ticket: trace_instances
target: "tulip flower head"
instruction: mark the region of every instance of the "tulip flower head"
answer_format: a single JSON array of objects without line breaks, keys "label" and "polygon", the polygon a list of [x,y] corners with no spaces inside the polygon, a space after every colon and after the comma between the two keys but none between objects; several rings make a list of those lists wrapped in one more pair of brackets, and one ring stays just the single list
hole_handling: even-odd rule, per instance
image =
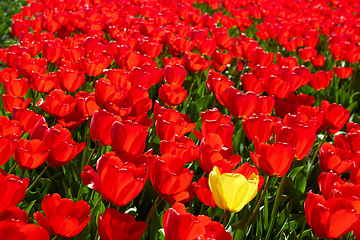
[{"label": "tulip flower head", "polygon": [[238,212],[248,203],[255,197],[258,191],[259,176],[254,173],[247,179],[244,175],[236,173],[225,173],[221,174],[220,170],[215,166],[209,176],[209,185],[211,190],[213,194],[216,205],[222,209],[233,212]]}]

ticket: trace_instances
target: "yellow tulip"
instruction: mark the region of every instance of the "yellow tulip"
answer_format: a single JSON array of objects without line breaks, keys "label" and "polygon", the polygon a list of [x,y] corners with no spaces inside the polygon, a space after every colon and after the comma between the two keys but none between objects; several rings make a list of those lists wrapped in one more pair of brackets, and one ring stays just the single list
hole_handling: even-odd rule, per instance
[{"label": "yellow tulip", "polygon": [[248,179],[241,174],[235,173],[227,173],[221,174],[218,168],[214,167],[209,177],[209,185],[213,195],[216,205],[221,209],[233,212],[238,212],[257,195],[258,190],[259,176],[254,173],[250,175]]}]

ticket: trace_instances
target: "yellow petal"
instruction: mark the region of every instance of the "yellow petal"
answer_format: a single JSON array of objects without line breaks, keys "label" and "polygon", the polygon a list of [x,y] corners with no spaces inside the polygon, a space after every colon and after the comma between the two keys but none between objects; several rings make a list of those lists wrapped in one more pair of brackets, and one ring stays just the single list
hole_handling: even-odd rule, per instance
[{"label": "yellow petal", "polygon": [[221,174],[218,168],[214,167],[213,171],[210,173],[209,180],[209,185],[214,197],[215,202],[217,206],[225,210],[236,212],[240,211],[243,207],[255,197],[257,193],[258,184],[259,180],[259,176],[255,174],[251,175],[248,180],[241,174],[227,173]]}]

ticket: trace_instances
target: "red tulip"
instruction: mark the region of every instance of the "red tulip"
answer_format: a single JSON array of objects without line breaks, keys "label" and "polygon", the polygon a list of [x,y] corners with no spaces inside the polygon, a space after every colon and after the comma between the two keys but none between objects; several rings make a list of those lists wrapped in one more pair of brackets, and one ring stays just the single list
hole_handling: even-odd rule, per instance
[{"label": "red tulip", "polygon": [[99,215],[98,220],[98,226],[100,238],[106,240],[136,240],[140,239],[140,238],[147,227],[147,223],[140,221],[135,221],[135,218],[129,214],[125,213],[121,213],[115,209],[111,208],[106,208],[104,213]]},{"label": "red tulip", "polygon": [[90,136],[93,141],[97,144],[105,146],[111,145],[111,132],[112,126],[115,121],[122,121],[121,117],[115,115],[106,111],[100,109],[96,111],[93,114],[90,125]]},{"label": "red tulip", "polygon": [[28,214],[23,210],[17,207],[10,207],[3,211],[0,217],[0,238],[3,239],[30,240],[34,239],[41,240],[49,240],[49,234],[45,229],[38,226],[34,224],[28,224],[29,219]]},{"label": "red tulip", "polygon": [[259,142],[263,143],[267,142],[272,135],[273,134],[276,120],[275,118],[266,115],[258,114],[259,115],[255,114],[254,115],[248,118],[242,120],[242,123],[245,134],[251,142],[254,142],[256,137],[259,141]]},{"label": "red tulip", "polygon": [[218,109],[214,108],[201,113],[202,124],[201,129],[201,134],[195,131],[193,132],[197,135],[195,136],[200,140],[205,136],[209,135],[210,133],[214,133],[218,134],[221,138],[225,146],[232,146],[232,138],[234,131],[234,126],[232,122],[231,121],[231,116],[226,115],[222,115]]},{"label": "red tulip", "polygon": [[149,63],[145,63],[141,67],[135,67],[131,70],[132,74],[132,78],[131,83],[134,86],[142,88],[148,90],[151,86],[156,84],[160,82],[162,79],[163,74],[163,70],[158,68],[154,66]]},{"label": "red tulip", "polygon": [[245,93],[241,92],[235,88],[233,87],[229,87],[221,96],[222,99],[225,104],[225,106],[234,117],[239,118],[246,118],[250,116],[255,112],[257,100],[258,97],[256,93],[250,92]]},{"label": "red tulip", "polygon": [[163,154],[169,153],[170,154],[178,156],[182,159],[186,159],[186,163],[192,162],[198,159],[199,153],[199,146],[194,144],[196,143],[190,138],[183,136],[181,137],[177,137],[172,141],[168,141],[164,140],[160,141],[160,153]]},{"label": "red tulip", "polygon": [[212,56],[213,61],[214,59],[213,65],[216,70],[221,72],[225,70],[228,64],[232,61],[233,57],[234,56],[230,53],[214,52]]},{"label": "red tulip", "polygon": [[255,112],[257,114],[261,114],[270,115],[272,112],[274,108],[275,104],[275,100],[274,96],[259,96],[258,99]]},{"label": "red tulip", "polygon": [[321,147],[319,151],[319,160],[320,166],[322,170],[328,172],[331,170],[339,174],[342,174],[349,171],[353,166],[353,159],[355,158],[355,154],[352,152],[348,150],[335,147],[333,144],[329,143],[324,143]]},{"label": "red tulip", "polygon": [[232,240],[231,233],[226,232],[225,228],[219,223],[211,220],[208,216],[201,216],[203,215],[197,217],[187,212],[185,206],[180,203],[176,203],[166,211],[163,217],[163,223],[165,235],[165,240],[170,240],[174,239],[181,240],[206,239]]},{"label": "red tulip", "polygon": [[191,181],[193,177],[193,172],[188,169],[189,168],[184,168],[185,161],[176,156],[169,154],[163,154],[161,157],[157,156],[148,156],[148,166],[149,178],[152,184],[160,196],[161,196],[171,203],[178,201],[185,201],[192,197],[188,191]]},{"label": "red tulip", "polygon": [[176,136],[181,137],[195,128],[195,124],[191,123],[191,119],[186,115],[179,112],[173,109],[167,109],[160,107],[158,103],[155,103],[154,112],[154,116],[156,131],[158,135],[161,140],[174,141]]},{"label": "red tulip", "polygon": [[155,40],[151,41],[147,39],[148,40],[143,40],[141,46],[142,52],[147,55],[153,58],[155,58],[159,56],[162,50],[163,46],[163,45],[156,41]]},{"label": "red tulip", "polygon": [[124,206],[134,199],[142,190],[147,178],[146,165],[141,165],[137,166],[129,162],[125,162],[114,153],[116,152],[109,152],[100,157],[97,162],[97,173],[88,165],[84,167],[84,170],[81,175],[83,181],[86,186],[99,192],[105,200],[112,202],[115,205],[119,207]]},{"label": "red tulip", "polygon": [[196,195],[203,204],[213,207],[217,206],[216,205],[215,201],[209,186],[209,182],[208,178],[203,177],[198,180],[198,183],[194,182],[192,184],[193,187],[196,194]]},{"label": "red tulip", "polygon": [[43,110],[48,113],[57,118],[63,118],[70,114],[74,109],[76,105],[76,103],[71,95],[66,95],[63,91],[55,89],[56,90],[51,91],[49,95],[47,95],[46,100],[45,102],[42,98],[36,103],[36,106],[38,106]]},{"label": "red tulip", "polygon": [[125,152],[137,156],[143,153],[145,148],[145,141],[147,137],[148,133],[145,127],[137,123],[132,122],[127,120],[120,122],[117,121],[113,123],[111,130],[111,138],[113,150],[118,153],[122,153]]},{"label": "red tulip", "polygon": [[61,88],[62,89],[66,91],[75,92],[85,83],[85,73],[81,71],[76,70],[65,67],[60,66],[58,72],[57,71],[59,84]]},{"label": "red tulip", "polygon": [[184,55],[183,59],[184,63],[183,64],[186,70],[190,72],[204,71],[205,70],[211,65],[211,62],[208,61],[199,55],[200,54],[190,52],[186,52]]},{"label": "red tulip", "polygon": [[83,116],[87,117],[88,118],[93,115],[93,114],[95,111],[100,109],[100,107],[96,104],[95,99],[95,94],[94,92],[90,93],[90,94],[84,91],[81,91],[76,93],[75,98],[77,106],[81,111]]},{"label": "red tulip", "polygon": [[56,193],[51,196],[48,193],[44,198],[41,205],[44,212],[45,216],[39,212],[34,213],[34,217],[38,224],[47,230],[49,234],[54,234],[58,236],[66,238],[70,238],[75,236],[81,232],[86,226],[90,219],[90,205],[86,202],[82,200],[75,203],[71,200],[66,198],[61,198],[59,194]]},{"label": "red tulip", "polygon": [[29,182],[28,178],[21,179],[17,176],[11,174],[7,174],[4,170],[0,169],[0,213],[1,213],[7,208],[12,206],[16,206],[18,203],[22,201],[25,196],[26,190],[28,186]]},{"label": "red tulip", "polygon": [[318,56],[312,57],[310,58],[311,62],[314,66],[314,67],[319,68],[323,66],[324,66],[325,62],[325,56],[321,55],[316,55]]},{"label": "red tulip", "polygon": [[83,57],[82,62],[84,69],[85,73],[90,76],[97,76],[102,74],[104,69],[105,69],[110,65],[112,60],[111,59],[110,55],[107,55],[103,54],[105,55],[100,55],[90,58],[84,58]]},{"label": "red tulip", "polygon": [[295,95],[294,93],[290,93],[285,99],[285,100],[279,98],[275,98],[275,109],[276,115],[280,117],[286,117],[284,116],[288,113],[292,113],[290,114],[296,113],[298,108],[302,105],[310,106],[314,104],[315,102],[315,97],[309,95],[301,94]]},{"label": "red tulip", "polygon": [[213,39],[215,40],[217,44],[220,48],[224,48],[225,49],[229,47],[233,44],[233,39],[231,39],[228,33],[228,29],[224,27],[214,27],[212,30],[213,35]]},{"label": "red tulip", "polygon": [[38,139],[29,140],[21,138],[18,142],[14,155],[14,159],[21,169],[25,170],[26,169],[34,169],[41,165],[46,159],[49,155],[50,151],[44,142]]},{"label": "red tulip", "polygon": [[295,152],[294,147],[289,144],[285,143],[274,143],[273,145],[260,143],[257,141],[255,141],[255,153],[250,151],[251,158],[257,167],[258,167],[267,175],[271,176],[280,177],[284,175],[289,169],[295,156]]},{"label": "red tulip", "polygon": [[16,97],[6,94],[2,94],[2,98],[4,106],[5,111],[8,112],[13,112],[11,111],[15,108],[24,109],[28,107],[31,101],[31,98],[25,99],[22,97]]},{"label": "red tulip", "polygon": [[327,72],[323,71],[325,70],[321,70],[311,75],[310,81],[310,85],[317,91],[319,90],[323,90],[328,87],[330,83],[333,78],[333,71]]},{"label": "red tulip", "polygon": [[64,165],[70,161],[79,153],[85,148],[85,141],[79,144],[72,140],[71,134],[69,130],[61,127],[60,125],[56,125],[48,129],[45,124],[38,122],[37,126],[35,126],[31,134],[31,139],[39,139],[43,141],[47,146],[50,150],[50,153],[47,159],[48,164],[53,167],[58,167]]},{"label": "red tulip", "polygon": [[165,105],[172,106],[176,106],[184,102],[187,97],[188,94],[186,90],[181,86],[177,85],[164,84],[160,87],[159,92],[159,96],[162,101]]},{"label": "red tulip", "polygon": [[298,50],[299,55],[301,59],[305,62],[309,62],[311,58],[316,56],[317,54],[317,50],[314,48],[304,47],[306,48],[302,48]]},{"label": "red tulip", "polygon": [[295,148],[295,156],[297,160],[301,160],[301,159],[305,158],[310,151],[316,139],[316,135],[313,128],[304,124],[286,126],[283,126],[279,123],[275,128],[275,138],[277,142],[281,142],[288,143]]},{"label": "red tulip", "polygon": [[210,173],[215,166],[222,168],[226,171],[232,170],[234,167],[240,163],[241,159],[240,155],[233,155],[232,146],[226,146],[224,145],[220,136],[214,133],[210,133],[210,134],[206,136],[201,140],[199,153],[199,162],[200,166],[205,172]]},{"label": "red tulip", "polygon": [[9,119],[5,116],[0,116],[0,137],[6,137],[11,140],[20,138],[20,137],[23,133],[23,131],[21,126],[19,122],[15,120],[11,120]]},{"label": "red tulip", "polygon": [[55,40],[46,40],[44,41],[43,52],[42,51],[44,58],[53,63],[55,63],[63,56],[64,52],[64,50],[61,43],[63,42],[61,40],[57,41],[60,39]]},{"label": "red tulip", "polygon": [[342,198],[336,197],[325,200],[323,196],[315,194],[310,191],[306,199],[304,204],[305,216],[308,223],[316,235],[321,238],[338,238],[352,230],[353,224],[358,220],[357,213],[349,202]]},{"label": "red tulip", "polygon": [[16,142],[5,137],[0,137],[0,153],[1,157],[0,166],[5,164],[8,161],[15,151],[16,147]]},{"label": "red tulip", "polygon": [[45,93],[49,92],[53,89],[58,85],[58,78],[56,74],[57,73],[47,73],[49,74],[43,73],[45,74],[35,72],[34,73],[31,78],[30,88],[35,89],[36,91]]},{"label": "red tulip", "polygon": [[337,186],[341,186],[341,185],[345,184],[345,181],[341,179],[339,175],[338,174],[333,172],[334,171],[331,171],[327,172],[323,172],[319,175],[317,183],[318,183],[319,188],[325,199],[328,199],[335,196],[335,191],[333,190],[336,190]]},{"label": "red tulip", "polygon": [[321,110],[322,110],[324,114],[324,118],[323,127],[325,127],[329,132],[329,133],[333,134],[341,130],[350,117],[350,112],[348,109],[344,109],[341,105],[333,103],[331,104],[327,101],[322,101],[321,106]]},{"label": "red tulip", "polygon": [[41,119],[45,120],[43,116],[39,114],[37,114],[33,111],[26,108],[22,109],[17,108],[15,107],[12,112],[12,119],[15,120],[19,121],[20,124],[23,128],[24,132],[29,133],[31,132],[31,130],[37,122]]},{"label": "red tulip", "polygon": [[334,67],[333,69],[335,73],[339,78],[344,79],[349,78],[353,71],[353,68],[351,67]]},{"label": "red tulip", "polygon": [[165,73],[164,77],[166,82],[169,84],[182,85],[186,78],[187,74],[187,73],[183,66],[174,64],[176,65],[166,65],[164,74]]},{"label": "red tulip", "polygon": [[197,47],[199,51],[202,55],[209,56],[210,56],[215,52],[217,48],[217,44],[216,43],[212,38],[208,37],[204,38],[202,38],[198,40],[197,41]]},{"label": "red tulip", "polygon": [[163,217],[163,223],[165,234],[165,240],[170,240],[174,239],[181,240],[192,240],[197,238],[205,233],[205,227],[203,223],[199,221],[196,217],[191,214],[187,212],[184,205],[180,203],[176,203],[166,211]]},{"label": "red tulip", "polygon": [[24,97],[26,94],[28,90],[29,86],[29,80],[26,78],[21,78],[19,79],[9,80],[5,80],[4,83],[4,88],[6,92],[7,93],[12,96],[20,97]]},{"label": "red tulip", "polygon": [[289,80],[287,79],[283,79],[280,77],[272,76],[268,78],[266,82],[266,91],[269,95],[273,95],[279,98],[284,98],[288,96],[291,92],[292,88],[292,83],[286,80]]}]

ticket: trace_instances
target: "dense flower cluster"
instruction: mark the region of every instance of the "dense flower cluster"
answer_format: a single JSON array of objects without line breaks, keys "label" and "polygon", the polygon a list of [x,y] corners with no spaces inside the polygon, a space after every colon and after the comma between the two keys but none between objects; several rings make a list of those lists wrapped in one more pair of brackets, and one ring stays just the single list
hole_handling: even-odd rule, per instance
[{"label": "dense flower cluster", "polygon": [[[279,205],[288,206],[280,199],[283,190],[294,188],[296,200],[305,193],[309,176],[316,175],[322,196],[310,191],[301,210],[285,210],[303,217],[319,238],[338,238],[350,232],[359,237],[360,132],[359,117],[352,111],[358,107],[355,91],[360,90],[355,80],[360,58],[360,1],[304,1],[176,0],[172,1],[118,0],[28,0],[20,13],[13,15],[12,33],[20,42],[0,50],[0,60],[6,67],[0,71],[0,81],[3,90],[0,123],[0,239],[8,239],[10,228],[22,240],[36,235],[38,239],[48,239],[48,235],[70,238],[79,234],[89,223],[97,226],[88,231],[102,239],[139,239],[143,234],[147,236],[162,224],[164,239],[208,239],[229,240],[244,225],[241,234],[263,234],[255,228],[247,231],[266,194],[270,194],[269,186],[276,188],[270,225],[267,212],[258,221],[267,223],[266,240],[271,236]],[[32,211],[39,226],[30,224],[27,213],[15,207],[18,203]],[[165,210],[157,224],[150,221],[156,208],[172,205]],[[35,188],[43,199],[41,204],[30,193]],[[19,166],[22,172],[21,178],[13,174]],[[316,172],[317,156],[322,173]],[[261,190],[257,203],[249,205]],[[246,214],[234,214],[247,207]],[[44,173],[49,182],[40,182]],[[281,178],[281,185],[276,185],[276,178]],[[306,226],[300,229],[300,238]],[[110,202],[105,211],[104,203]],[[59,182],[58,175],[65,176]],[[267,205],[261,211],[269,211]]]}]

